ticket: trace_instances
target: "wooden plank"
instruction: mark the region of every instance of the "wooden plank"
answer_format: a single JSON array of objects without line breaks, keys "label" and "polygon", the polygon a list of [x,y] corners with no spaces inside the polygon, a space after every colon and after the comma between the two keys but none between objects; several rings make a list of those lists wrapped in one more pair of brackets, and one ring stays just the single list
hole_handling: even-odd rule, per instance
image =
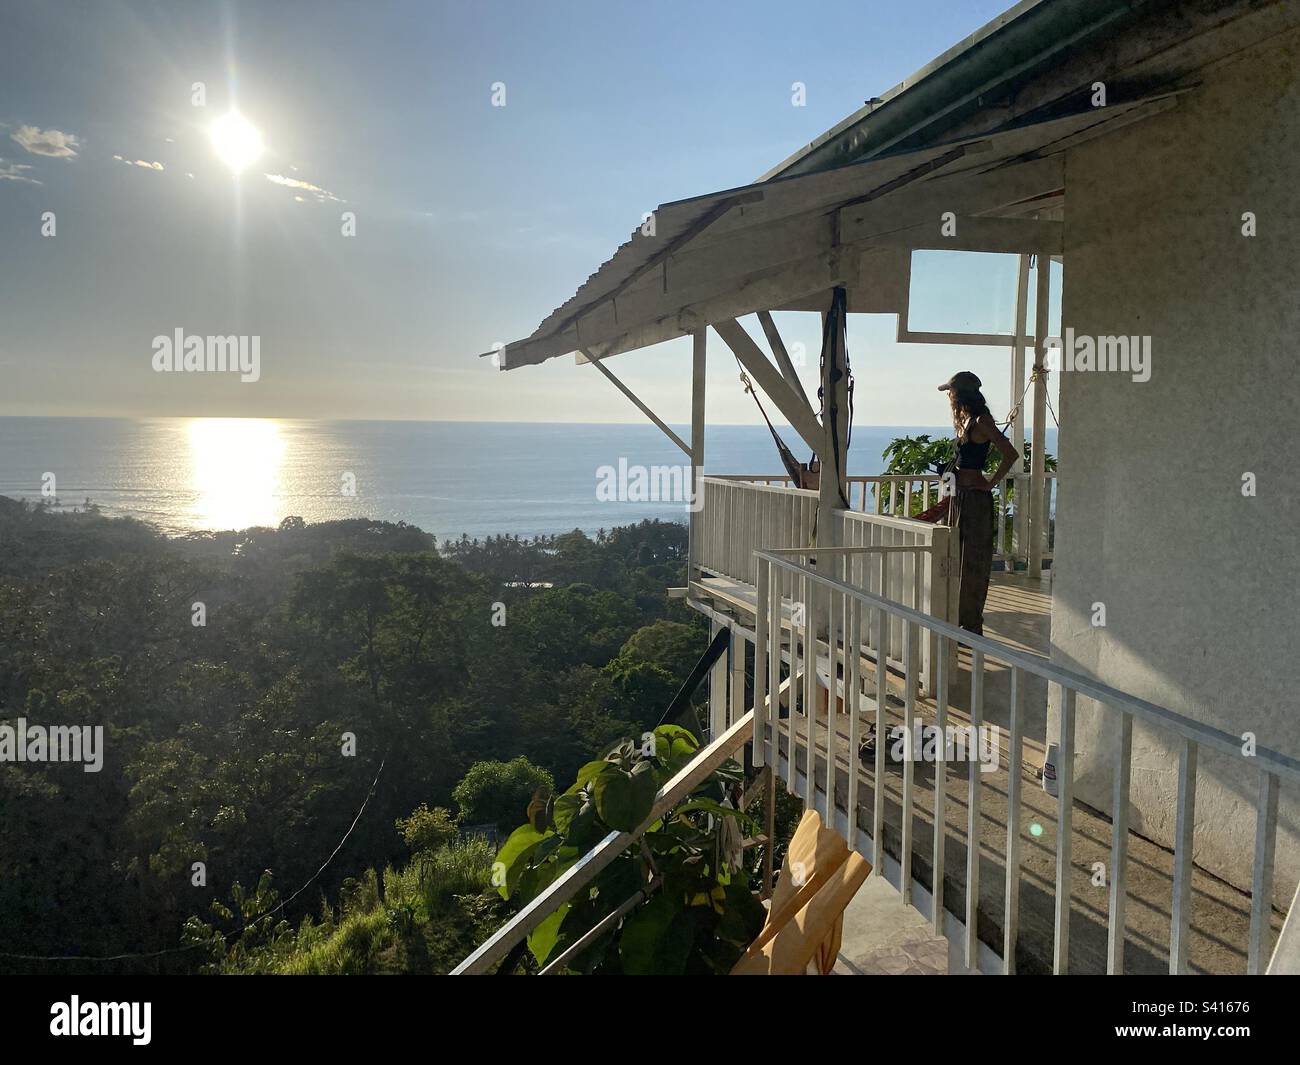
[{"label": "wooden plank", "polygon": [[804,400],[797,396],[742,326],[732,318],[712,324],[715,330],[807,445],[813,452],[820,452],[824,446],[823,429]]},{"label": "wooden plank", "polygon": [[804,399],[805,405],[808,405],[807,397],[796,369],[793,364],[783,340],[769,311],[763,310],[756,313],[777,364],[791,389]]},{"label": "wooden plank", "polygon": [[879,235],[873,241],[912,250],[939,250],[994,253],[1029,253],[1047,255],[1063,254],[1063,222],[1017,218],[989,218],[974,216],[955,217],[952,236],[944,236],[941,215],[921,224]]},{"label": "wooden plank", "polygon": [[602,360],[593,357],[588,353],[584,352],[591,363],[653,423],[689,457],[692,456],[692,448],[687,444],[619,379],[605,366]]}]

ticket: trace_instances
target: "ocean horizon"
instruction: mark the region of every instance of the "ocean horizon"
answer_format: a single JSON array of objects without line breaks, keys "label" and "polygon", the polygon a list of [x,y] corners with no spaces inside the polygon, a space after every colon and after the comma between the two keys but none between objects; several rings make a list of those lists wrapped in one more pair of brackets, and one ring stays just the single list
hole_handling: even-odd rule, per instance
[{"label": "ocean horizon", "polygon": [[[61,510],[93,504],[108,516],[140,518],[169,535],[275,525],[291,514],[312,522],[361,517],[415,525],[442,540],[503,534],[531,537],[579,529],[589,533],[650,518],[685,521],[684,503],[613,501],[597,497],[601,466],[683,466],[685,455],[653,425],[637,423],[541,423],[204,418],[127,418],[0,416],[0,495],[37,502],[53,493]],[[709,425],[705,445],[705,473],[780,474],[783,468],[766,426],[761,425]],[[849,452],[849,474],[872,475],[883,471],[882,451],[894,437],[926,433],[935,438],[952,434],[949,426],[857,426]],[[792,429],[781,435],[801,461],[809,457]],[[1055,452],[1055,430],[1048,433],[1048,451]],[[688,427],[672,426],[684,438]]]}]

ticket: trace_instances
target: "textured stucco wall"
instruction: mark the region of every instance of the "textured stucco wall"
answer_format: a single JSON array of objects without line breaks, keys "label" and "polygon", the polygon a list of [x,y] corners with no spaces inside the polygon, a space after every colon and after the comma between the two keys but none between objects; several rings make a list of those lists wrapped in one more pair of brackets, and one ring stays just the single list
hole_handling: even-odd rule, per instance
[{"label": "textured stucco wall", "polygon": [[[1066,166],[1066,245],[1062,324],[1079,334],[1152,336],[1152,377],[1144,384],[1117,373],[1061,373],[1061,474],[1053,591],[1052,658],[1234,735],[1253,730],[1261,744],[1300,757],[1300,37],[1292,35],[1205,73],[1204,83],[1171,111],[1070,151]],[[1249,887],[1257,774],[1202,750],[1196,812],[1195,861],[1240,887]],[[1160,843],[1173,841],[1177,750],[1144,729],[1135,729],[1132,772],[1133,828]],[[1109,813],[1114,717],[1081,698],[1077,723],[1077,797]],[[1300,868],[1300,789],[1283,785],[1279,821],[1277,901],[1289,904]],[[1240,485],[1246,470],[1258,476],[1258,497],[1243,498]],[[1242,213],[1256,212],[1258,236],[1242,236]],[[1106,628],[1090,624],[1095,602],[1106,604]],[[1055,739],[1059,722],[1053,705],[1047,736]]]}]

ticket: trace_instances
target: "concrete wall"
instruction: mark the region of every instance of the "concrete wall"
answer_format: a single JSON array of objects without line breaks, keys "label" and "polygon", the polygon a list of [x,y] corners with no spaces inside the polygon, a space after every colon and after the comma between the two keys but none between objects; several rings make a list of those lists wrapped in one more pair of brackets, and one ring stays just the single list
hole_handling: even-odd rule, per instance
[{"label": "concrete wall", "polygon": [[[1066,167],[1066,246],[1062,325],[1091,335],[1151,335],[1153,376],[1142,384],[1121,373],[1061,373],[1060,485],[1053,595],[1052,656],[1057,661],[1232,734],[1254,731],[1260,744],[1300,758],[1300,38],[1293,34],[1204,73],[1204,83],[1171,111],[1069,151]],[[1202,750],[1196,807],[1195,862],[1239,886],[1249,888],[1258,773]],[[1162,843],[1173,841],[1177,748],[1135,728],[1132,776],[1133,830]],[[1109,813],[1115,717],[1081,698],[1077,726],[1077,797]],[[1288,905],[1300,870],[1300,789],[1283,785],[1279,821],[1277,902]],[[1257,498],[1242,498],[1242,474],[1249,471],[1258,478]],[[1256,212],[1258,236],[1242,236],[1242,213]],[[1107,627],[1092,627],[1093,603],[1105,603]],[[1047,736],[1056,738],[1059,719],[1053,706]]]}]

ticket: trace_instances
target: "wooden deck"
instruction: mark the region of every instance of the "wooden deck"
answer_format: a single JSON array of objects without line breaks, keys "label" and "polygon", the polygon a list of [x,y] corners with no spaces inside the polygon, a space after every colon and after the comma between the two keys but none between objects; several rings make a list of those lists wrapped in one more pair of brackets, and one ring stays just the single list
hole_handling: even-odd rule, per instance
[{"label": "wooden deck", "polygon": [[[981,941],[1000,954],[1006,882],[1007,795],[1010,772],[1021,775],[1022,858],[1017,968],[1024,972],[1051,972],[1053,957],[1057,802],[1042,789],[1040,773],[1045,747],[1047,694],[1045,682],[1031,676],[1025,699],[1025,747],[1013,759],[1007,735],[1010,670],[986,657],[984,723],[1000,726],[1000,759],[996,771],[979,773],[980,802],[978,935]],[[1105,972],[1111,827],[1109,819],[1076,802],[1072,815],[1070,971]],[[1127,972],[1167,973],[1173,872],[1173,853],[1131,833],[1128,846]],[[1192,972],[1244,973],[1250,897],[1195,868],[1189,961]],[[1023,573],[994,573],[986,611],[986,635],[1046,655],[1050,630],[1051,580],[1032,581]],[[947,795],[943,818],[946,855],[943,882],[945,909],[957,914],[965,913],[970,771],[968,762],[944,765]],[[933,882],[935,765],[918,761],[915,767],[912,866],[915,881],[928,892]],[[848,755],[848,714],[836,713],[836,807],[846,808],[850,767],[858,773],[860,801],[855,820],[860,830],[870,833],[875,787],[873,768]],[[884,851],[897,860],[902,852],[902,764],[886,762]],[[753,624],[753,589],[731,582],[724,588],[706,579],[695,588],[739,614],[744,624]],[[948,688],[950,724],[965,723],[970,691],[969,652],[962,648]],[[819,808],[825,808],[826,717],[824,702],[813,730]],[[796,712],[792,729],[799,791],[806,759],[807,717]],[[875,718],[874,683],[857,701],[861,735],[866,736]],[[892,678],[886,713],[891,724],[902,723],[901,678]],[[922,724],[934,722],[933,699],[917,698],[917,714]],[[784,765],[790,743],[788,715],[782,720],[778,744]],[[875,666],[865,665],[863,675],[871,678]],[[1274,930],[1280,927],[1282,915],[1274,913]]]}]

